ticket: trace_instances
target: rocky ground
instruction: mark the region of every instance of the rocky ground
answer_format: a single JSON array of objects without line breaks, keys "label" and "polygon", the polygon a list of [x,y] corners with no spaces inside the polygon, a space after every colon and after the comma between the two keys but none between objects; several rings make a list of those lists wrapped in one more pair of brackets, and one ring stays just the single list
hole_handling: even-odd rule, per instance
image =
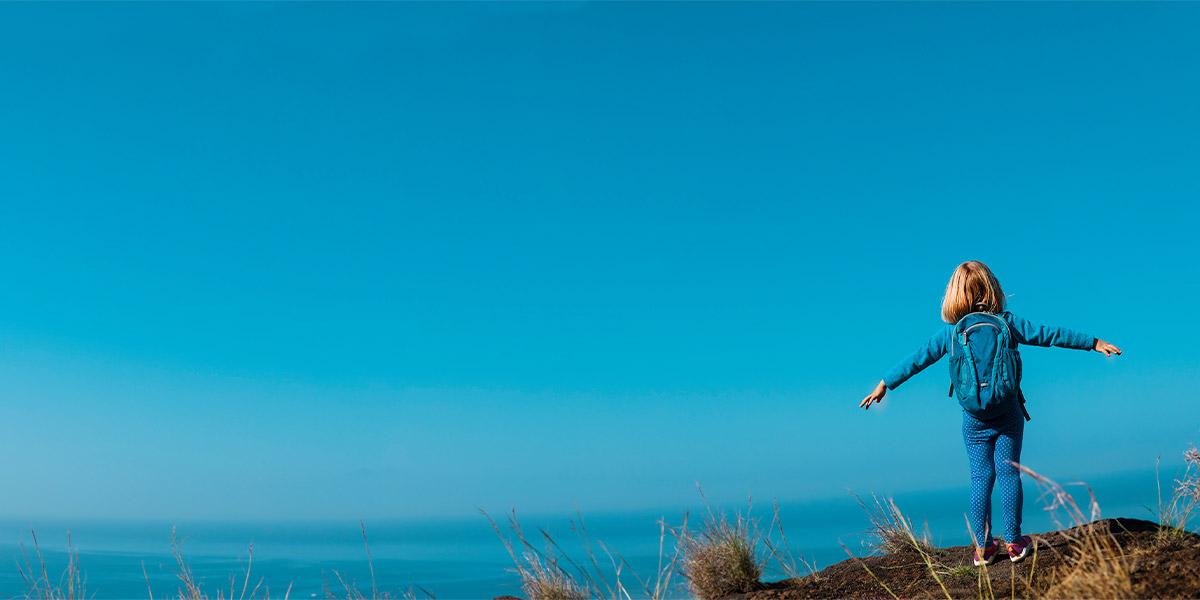
[{"label": "rocky ground", "polygon": [[[742,600],[775,600],[805,598],[837,598],[892,599],[883,583],[899,598],[945,598],[945,594],[918,553],[914,552],[845,560],[810,576],[766,584],[759,590],[733,597]],[[1072,551],[1069,535],[1079,532],[1075,529],[1038,534],[1037,557],[1014,565],[1004,557],[987,569],[992,591],[988,593],[980,570],[971,565],[972,548],[963,546],[934,549],[929,553],[944,584],[953,598],[1019,598],[1043,595],[1065,567],[1065,556]],[[1107,519],[1098,523],[1112,532],[1130,569],[1133,598],[1200,598],[1200,536],[1187,533],[1166,544],[1159,539],[1157,524],[1137,519]]]}]

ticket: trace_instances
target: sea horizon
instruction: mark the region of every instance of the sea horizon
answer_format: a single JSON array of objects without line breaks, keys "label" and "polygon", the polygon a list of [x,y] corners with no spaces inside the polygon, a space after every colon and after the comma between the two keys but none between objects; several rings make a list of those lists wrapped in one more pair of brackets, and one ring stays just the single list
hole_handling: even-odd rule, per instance
[{"label": "sea horizon", "polygon": [[[328,591],[344,593],[342,581],[361,589],[371,589],[371,575],[358,519],[177,519],[0,519],[0,558],[7,564],[0,572],[0,596],[21,596],[25,588],[16,566],[21,560],[21,544],[32,560],[31,528],[36,531],[51,577],[66,567],[66,536],[69,529],[89,596],[102,600],[148,596],[147,578],[155,596],[174,593],[179,585],[178,568],[170,548],[172,526],[191,570],[204,589],[229,589],[231,575],[240,591],[249,547],[254,546],[250,584],[281,598],[291,585],[290,598],[324,597]],[[441,598],[485,598],[522,592],[511,559],[485,516],[471,515],[361,520],[373,562],[376,588],[394,595],[411,590]],[[540,530],[548,532],[566,555],[582,564],[587,558],[583,540],[574,527],[581,517],[599,560],[607,560],[598,542],[628,562],[628,586],[637,586],[637,578],[651,577],[658,565],[659,521],[678,528],[688,510],[693,524],[708,511],[699,498],[695,505],[674,510],[656,509],[545,513],[516,513],[527,537],[541,550]],[[868,519],[853,495],[780,501],[779,516],[793,553],[820,569],[847,558],[847,549],[858,555],[867,555]],[[889,494],[921,530],[927,527],[935,546],[967,544],[963,515],[968,491],[965,487],[922,490]],[[1117,472],[1087,480],[1099,500],[1103,516],[1152,519],[1156,498],[1153,468]],[[1042,509],[1035,483],[1026,481],[1025,531],[1035,533],[1059,528],[1051,516]],[[773,500],[765,498],[753,500],[751,512],[763,530],[772,524]],[[787,576],[767,554],[764,581],[782,579]],[[746,513],[747,503],[713,506],[719,514]],[[490,514],[511,539],[507,511]],[[1172,463],[1161,468],[1164,483],[1169,486],[1175,467]],[[668,532],[666,542],[668,558],[674,542]],[[871,491],[860,490],[861,498],[870,503]],[[680,586],[675,594],[686,597],[686,589]],[[1072,491],[1085,498],[1083,487]]]}]

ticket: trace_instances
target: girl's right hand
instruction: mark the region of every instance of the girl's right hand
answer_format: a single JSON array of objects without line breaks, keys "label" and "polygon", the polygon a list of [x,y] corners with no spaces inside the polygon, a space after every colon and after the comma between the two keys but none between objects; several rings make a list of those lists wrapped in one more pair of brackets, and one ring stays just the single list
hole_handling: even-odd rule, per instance
[{"label": "girl's right hand", "polygon": [[1098,338],[1094,341],[1094,350],[1102,353],[1106,356],[1121,355],[1121,350],[1114,345]]},{"label": "girl's right hand", "polygon": [[872,404],[875,403],[881,402],[886,394],[887,390],[885,383],[881,380],[877,385],[874,390],[861,401],[859,406],[864,409],[869,409]]}]

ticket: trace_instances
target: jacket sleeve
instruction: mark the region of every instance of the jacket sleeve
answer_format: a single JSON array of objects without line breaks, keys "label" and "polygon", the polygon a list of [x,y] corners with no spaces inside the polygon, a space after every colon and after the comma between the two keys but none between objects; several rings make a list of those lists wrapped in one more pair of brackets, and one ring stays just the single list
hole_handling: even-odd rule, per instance
[{"label": "jacket sleeve", "polygon": [[931,337],[925,344],[909,357],[892,368],[884,377],[884,383],[889,390],[893,390],[913,376],[934,363],[946,354],[949,337],[947,328],[943,327]]},{"label": "jacket sleeve", "polygon": [[1011,324],[1018,343],[1045,347],[1054,346],[1066,348],[1085,350],[1093,350],[1096,338],[1090,335],[1064,328],[1044,325],[1036,325],[1016,315],[1009,313]]}]

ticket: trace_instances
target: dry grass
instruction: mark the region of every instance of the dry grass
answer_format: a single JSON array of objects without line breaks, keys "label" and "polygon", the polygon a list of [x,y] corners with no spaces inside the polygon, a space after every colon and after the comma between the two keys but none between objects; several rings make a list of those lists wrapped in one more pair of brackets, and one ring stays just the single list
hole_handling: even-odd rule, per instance
[{"label": "dry grass", "polygon": [[[216,590],[215,600],[270,600],[271,596],[269,587],[265,586],[263,578],[253,579],[253,543],[248,548],[246,565],[240,576],[230,576],[228,590],[220,589]],[[183,555],[182,544],[177,535],[176,529],[172,527],[170,539],[171,550],[177,566],[177,577],[181,584],[175,595],[179,600],[209,600],[213,597],[199,585]],[[143,574],[146,579],[148,599],[153,600],[154,594],[143,562]],[[288,600],[291,590],[291,584],[289,584],[282,599]]]},{"label": "dry grass", "polygon": [[[579,600],[591,598],[590,590],[578,582],[570,572],[561,566],[553,548],[549,550],[552,554],[547,554],[533,546],[524,534],[514,509],[509,515],[509,526],[522,550],[517,550],[518,546],[506,535],[488,513],[481,509],[481,513],[485,516],[499,537],[514,563],[516,571],[522,582],[522,590],[530,600]],[[550,538],[544,531],[543,536]]]},{"label": "dry grass", "polygon": [[[227,587],[207,591],[195,576],[184,555],[183,544],[173,527],[170,536],[171,554],[175,562],[175,575],[180,585],[175,592],[161,597],[182,600],[271,600],[272,594],[264,579],[254,575],[254,547],[249,546],[243,571],[229,577]],[[67,537],[67,566],[61,575],[52,579],[41,549],[36,532],[32,532],[33,544],[32,556],[21,546],[22,561],[16,566],[26,588],[22,597],[26,600],[84,600],[88,598],[84,588],[85,579],[69,533]],[[324,596],[327,600],[342,598],[349,600],[417,600],[419,592],[426,599],[437,600],[433,594],[418,586],[394,595],[379,590],[375,580],[375,570],[366,536],[365,526],[359,522],[371,580],[370,591],[360,590],[354,582],[345,580],[338,571],[332,571],[342,589],[335,594],[326,584]],[[145,597],[151,600],[156,598],[144,561],[141,571],[146,584]],[[290,582],[282,595],[282,600],[289,600],[292,588]]]},{"label": "dry grass", "polygon": [[[805,576],[819,577],[816,564],[807,560],[801,555],[797,555],[791,548],[783,528],[779,503],[777,499],[773,504],[773,517],[767,535],[763,537],[763,544],[782,572],[790,579],[798,579]],[[773,539],[777,533],[779,539]]]},{"label": "dry grass", "polygon": [[723,513],[717,514],[709,507],[707,518],[696,532],[683,531],[678,539],[683,555],[683,570],[693,594],[702,599],[722,598],[731,594],[749,592],[759,587],[763,564],[759,557],[759,547],[763,540],[749,506],[746,513],[735,513],[732,520]]},{"label": "dry grass", "polygon": [[1085,488],[1089,498],[1086,512],[1061,485],[1027,467],[1018,465],[1021,471],[1033,479],[1041,490],[1046,509],[1072,545],[1064,557],[1065,565],[1052,571],[1049,585],[1043,590],[1030,590],[1045,598],[1100,598],[1119,599],[1134,598],[1129,561],[1115,537],[1107,528],[1096,523],[1100,516],[1100,507],[1090,487],[1082,483],[1074,484]]},{"label": "dry grass", "polygon": [[68,564],[56,583],[50,579],[46,562],[35,531],[31,531],[33,554],[32,560],[23,543],[20,547],[22,560],[17,565],[19,574],[26,586],[24,598],[28,600],[79,600],[87,597],[81,572],[79,566],[77,551],[73,547],[69,530],[67,534],[67,548]]},{"label": "dry grass", "polygon": [[[248,547],[246,564],[242,574],[229,577],[228,589],[217,589],[214,597],[201,586],[194,576],[182,552],[182,545],[173,527],[171,534],[171,550],[177,566],[177,577],[180,581],[180,587],[175,595],[178,600],[270,600],[273,596],[261,577],[253,578],[253,544]],[[340,589],[336,592],[326,583],[324,593],[325,600],[343,599],[348,600],[417,600],[419,591],[423,598],[437,600],[432,593],[416,585],[396,594],[380,590],[376,582],[375,569],[364,523],[360,520],[360,531],[370,579],[370,590],[361,589],[355,581],[346,579],[337,569],[332,571]],[[154,599],[148,576],[146,576],[148,598]],[[282,598],[288,600],[293,585],[289,583]]]},{"label": "dry grass", "polygon": [[[977,581],[976,597],[980,600],[993,600],[997,597],[987,565],[976,567],[969,565],[945,565],[936,558],[928,526],[918,535],[911,519],[907,517],[892,498],[882,498],[872,494],[872,503],[868,504],[855,495],[872,526],[866,546],[875,554],[915,554],[924,565],[927,572],[945,598],[949,600],[953,598],[943,578],[960,579],[974,576]],[[843,545],[843,549],[891,597],[898,598],[897,594],[864,562]],[[1035,544],[1030,561],[1031,566],[1028,576],[1021,581],[1027,595],[1032,595],[1032,588],[1037,561],[1037,549]],[[1017,597],[1017,582],[1014,570],[1007,595],[1012,599]],[[975,540],[976,536],[968,520],[966,526],[970,539]]]},{"label": "dry grass", "polygon": [[948,600],[953,600],[940,576],[946,569],[930,555],[933,548],[927,528],[919,537],[916,533],[912,521],[905,516],[894,500],[890,497],[882,500],[873,494],[874,508],[870,508],[859,498],[859,502],[866,512],[873,526],[876,547],[882,544],[889,544],[892,548],[889,552],[915,551],[922,560],[931,576],[937,583]]},{"label": "dry grass", "polygon": [[341,598],[348,600],[391,600],[395,598],[402,600],[418,600],[417,591],[421,592],[426,599],[436,600],[435,596],[427,590],[418,586],[412,587],[395,595],[385,591],[381,592],[378,587],[376,579],[373,558],[371,553],[364,522],[360,521],[360,531],[367,562],[370,584],[370,594],[359,588],[355,581],[347,581],[338,570],[332,571],[341,588],[341,593],[335,594],[326,583],[325,596],[326,600],[335,600]]},{"label": "dry grass", "polygon": [[[1048,574],[1037,577],[1039,547],[1056,548],[1035,536],[1031,554],[1026,560],[1029,569],[1019,577],[1014,569],[1010,569],[1009,581],[994,587],[986,567],[942,566],[934,560],[927,535],[920,537],[915,534],[911,520],[904,516],[894,501],[873,496],[871,505],[860,501],[872,524],[873,541],[868,544],[874,551],[888,554],[916,552],[945,596],[952,598],[941,577],[960,579],[974,573],[978,578],[976,596],[981,600],[993,600],[998,597],[1127,599],[1136,597],[1132,575],[1136,556],[1125,552],[1111,528],[1111,522],[1100,522],[1100,507],[1090,487],[1083,483],[1072,483],[1086,490],[1088,500],[1082,506],[1062,485],[1024,466],[1017,465],[1039,488],[1044,505],[1066,542],[1066,551],[1054,550],[1057,565]],[[1187,466],[1182,477],[1176,480],[1170,499],[1159,504],[1164,535],[1184,538],[1189,519],[1200,504],[1200,451],[1191,448],[1185,455]],[[887,594],[894,598],[898,595],[862,560],[845,550]],[[967,526],[971,539],[976,539],[968,521]]]},{"label": "dry grass", "polygon": [[[874,554],[899,554],[915,551],[922,561],[931,577],[935,580],[946,597],[950,599],[950,594],[942,580],[942,576],[963,576],[963,571],[940,564],[932,555],[933,548],[930,533],[927,526],[919,536],[915,531],[911,519],[905,516],[892,497],[882,498],[875,494],[871,496],[872,501],[870,505],[855,493],[854,497],[866,515],[872,527],[867,533],[868,537],[863,544]],[[851,558],[864,569],[873,580],[881,586],[888,595],[897,600],[898,596],[866,563],[856,556],[843,543],[842,548]]]},{"label": "dry grass", "polygon": [[[570,558],[554,538],[546,530],[538,529],[544,544],[542,548],[535,546],[524,533],[514,509],[509,515],[508,526],[512,536],[506,534],[489,514],[483,509],[479,510],[491,525],[513,561],[515,571],[521,579],[523,593],[531,600],[577,600],[595,598],[610,598],[614,600],[630,600],[635,597],[661,600],[669,595],[672,578],[680,563],[680,550],[677,544],[673,553],[668,557],[666,543],[668,530],[674,535],[678,531],[669,529],[663,520],[659,521],[659,565],[652,579],[642,579],[631,567],[622,555],[602,542],[592,540],[581,514],[571,526],[585,550],[586,562],[582,564]],[[632,589],[625,581],[628,576],[638,583]],[[681,530],[686,530],[686,516]]]},{"label": "dry grass", "polygon": [[854,494],[855,499],[866,514],[871,525],[867,539],[864,543],[873,554],[891,554],[914,550],[926,553],[932,550],[931,535],[926,527],[919,536],[914,530],[911,521],[907,519],[891,497],[882,498],[872,493],[870,505],[860,497]]},{"label": "dry grass", "polygon": [[841,546],[846,553],[856,564],[860,565],[871,578],[884,589],[887,594],[895,600],[901,600],[886,583],[861,559],[855,555],[843,543]]},{"label": "dry grass", "polygon": [[1156,480],[1158,484],[1158,502],[1157,519],[1160,526],[1158,536],[1160,544],[1169,544],[1186,536],[1192,515],[1200,504],[1200,449],[1193,447],[1184,452],[1185,466],[1184,472],[1180,478],[1175,480],[1169,497],[1164,503],[1161,482],[1158,476],[1158,464],[1156,461]]},{"label": "dry grass", "polygon": [[[975,567],[977,588],[976,592],[978,600],[994,600],[996,595],[987,563]],[[972,526],[968,517],[964,513],[964,520],[968,534],[977,556],[983,553],[984,548],[979,547],[977,533]],[[1013,596],[1015,599],[1015,589]]]}]

